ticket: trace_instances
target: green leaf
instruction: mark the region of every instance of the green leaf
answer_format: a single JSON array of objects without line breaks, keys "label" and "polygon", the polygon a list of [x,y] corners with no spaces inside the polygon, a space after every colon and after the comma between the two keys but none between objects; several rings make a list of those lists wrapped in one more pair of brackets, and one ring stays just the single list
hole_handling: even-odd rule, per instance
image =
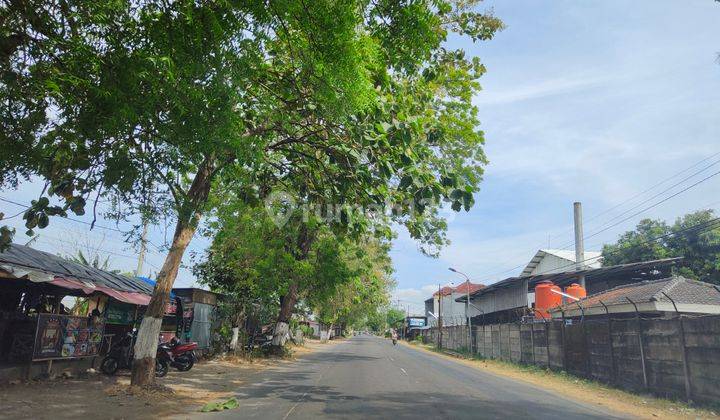
[{"label": "green leaf", "polygon": [[48,226],[49,222],[49,218],[47,214],[43,213],[42,212],[39,216],[38,223],[38,227],[42,229],[46,228]]},{"label": "green leaf", "polygon": [[401,179],[400,183],[399,184],[399,189],[405,189],[411,185],[413,184],[413,177],[410,175],[404,175]]},{"label": "green leaf", "polygon": [[211,402],[206,404],[201,408],[200,412],[213,412],[226,410],[230,409],[234,409],[239,407],[239,403],[235,397],[233,397],[223,402]]}]

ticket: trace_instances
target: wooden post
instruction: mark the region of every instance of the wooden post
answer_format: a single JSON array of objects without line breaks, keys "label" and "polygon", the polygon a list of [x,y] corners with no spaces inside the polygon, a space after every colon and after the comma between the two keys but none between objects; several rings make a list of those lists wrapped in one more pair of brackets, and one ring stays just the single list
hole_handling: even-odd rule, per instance
[{"label": "wooden post", "polygon": [[562,357],[563,371],[567,371],[567,366],[566,343],[566,322],[565,318],[564,309],[560,309],[562,316],[561,333],[561,337]]},{"label": "wooden post", "polygon": [[585,361],[586,375],[589,379],[592,377],[591,366],[590,360],[591,354],[588,344],[587,331],[586,322],[583,318],[582,324],[581,322],[583,337],[583,344],[585,356]]},{"label": "wooden post", "polygon": [[534,338],[534,323],[531,322],[530,327],[531,325],[531,341],[532,353],[532,357],[533,365],[537,364],[536,363],[535,353]]},{"label": "wooden post", "polygon": [[689,366],[687,353],[683,319],[681,315],[678,314],[678,320],[680,336],[680,344],[682,352],[683,364],[684,377],[686,398],[689,403],[692,399],[691,377],[689,370]]},{"label": "wooden post", "polygon": [[545,336],[546,342],[546,348],[547,366],[548,370],[550,367],[550,362],[549,343],[549,328],[548,323],[549,322],[545,321],[545,330],[546,338]]},{"label": "wooden post", "polygon": [[513,362],[512,357],[512,349],[511,342],[512,344],[511,337],[511,325],[513,324],[508,324],[508,355],[509,361]]},{"label": "wooden post", "polygon": [[[56,303],[54,308],[53,309],[53,313],[56,314],[60,314],[60,310],[61,300],[60,296],[56,296]],[[48,377],[51,377],[52,371],[53,359],[49,359],[47,365],[47,373]]]},{"label": "wooden post", "polygon": [[644,354],[644,348],[642,332],[642,327],[638,309],[636,303],[626,296],[626,300],[627,300],[634,306],[636,315],[636,319],[638,338],[640,353],[641,362],[643,377],[643,383],[646,390],[648,387],[648,383],[646,367],[646,362]]},{"label": "wooden post", "polygon": [[616,370],[614,356],[613,336],[612,331],[612,320],[609,315],[609,311],[607,306],[600,300],[599,302],[604,308],[606,312],[607,322],[607,331],[611,370],[610,382],[615,384],[616,380]]},{"label": "wooden post", "polygon": [[687,353],[683,319],[682,318],[673,299],[668,296],[665,292],[662,292],[663,295],[671,301],[674,307],[675,311],[677,315],[679,330],[679,335],[680,341],[681,351],[683,362],[684,381],[685,389],[686,399],[689,403],[692,399],[692,394],[691,383]]},{"label": "wooden post", "polygon": [[519,346],[520,362],[522,363],[524,362],[523,357],[523,348],[522,329],[522,323],[520,323],[518,324],[519,328]]}]

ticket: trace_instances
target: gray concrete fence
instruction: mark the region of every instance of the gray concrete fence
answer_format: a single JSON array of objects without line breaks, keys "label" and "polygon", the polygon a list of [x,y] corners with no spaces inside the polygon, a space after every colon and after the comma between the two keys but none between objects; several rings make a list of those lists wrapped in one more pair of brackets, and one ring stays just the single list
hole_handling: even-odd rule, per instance
[{"label": "gray concrete fence", "polygon": [[[558,321],[518,324],[501,324],[473,327],[472,346],[468,345],[467,326],[443,327],[442,348],[464,352],[471,348],[473,352],[483,357],[562,370],[577,376],[596,380],[629,390],[650,392],[663,397],[715,403],[720,402],[720,316],[678,317],[672,319],[656,319],[590,320],[568,324]],[[437,327],[425,331],[424,341],[437,345],[439,336]]]}]

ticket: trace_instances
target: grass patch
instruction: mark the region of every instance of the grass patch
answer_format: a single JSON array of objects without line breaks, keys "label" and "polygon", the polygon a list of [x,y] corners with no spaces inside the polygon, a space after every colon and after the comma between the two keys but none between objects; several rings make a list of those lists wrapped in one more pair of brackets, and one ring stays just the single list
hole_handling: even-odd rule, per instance
[{"label": "grass patch", "polygon": [[689,405],[683,401],[664,399],[649,395],[638,394],[613,387],[598,381],[578,377],[563,371],[558,371],[535,365],[522,364],[494,359],[485,358],[479,355],[453,351],[440,350],[434,345],[414,343],[410,345],[447,357],[459,358],[459,362],[496,375],[526,382],[574,399],[582,397],[582,401],[602,406],[619,413],[629,414],[636,417],[652,419],[663,418],[668,419],[685,418],[689,419],[706,418],[720,418],[717,413],[720,412],[718,405]]}]

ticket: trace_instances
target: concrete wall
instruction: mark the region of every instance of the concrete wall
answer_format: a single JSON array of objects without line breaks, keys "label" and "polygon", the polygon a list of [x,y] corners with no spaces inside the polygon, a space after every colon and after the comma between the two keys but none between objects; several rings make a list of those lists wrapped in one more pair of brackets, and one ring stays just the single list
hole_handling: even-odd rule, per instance
[{"label": "concrete wall", "polygon": [[[590,320],[565,326],[561,321],[527,324],[501,324],[481,326],[473,329],[473,351],[483,357],[536,365],[567,372],[582,377],[596,380],[634,391],[646,391],[665,397],[715,403],[720,402],[720,316],[691,317],[669,319]],[[443,347],[455,350],[469,349],[466,325],[443,328]],[[426,331],[426,341],[437,344],[437,328]]]}]

